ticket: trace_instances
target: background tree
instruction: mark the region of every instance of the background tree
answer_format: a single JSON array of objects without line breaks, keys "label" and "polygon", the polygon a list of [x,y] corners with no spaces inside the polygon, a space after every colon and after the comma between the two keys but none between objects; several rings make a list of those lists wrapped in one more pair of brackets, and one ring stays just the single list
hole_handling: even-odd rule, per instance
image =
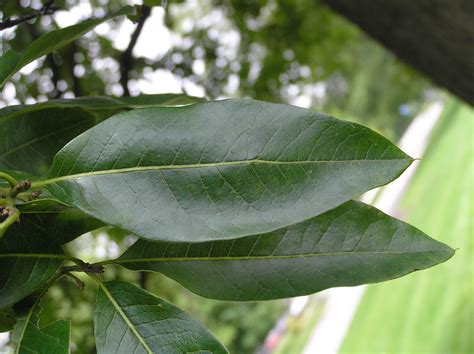
[{"label": "background tree", "polygon": [[[153,20],[152,12],[159,10],[143,7],[137,24],[124,50],[119,50],[110,36],[102,31],[93,32],[69,46],[49,55],[28,74],[16,76],[4,91],[3,102],[32,103],[38,99],[111,94],[117,96],[139,94],[140,88],[139,81],[161,69],[173,74],[185,92],[197,86],[206,97],[249,96],[266,100],[293,103],[344,116],[365,123],[392,137],[398,137],[429,95],[429,84],[374,43],[362,33],[320,4],[300,1],[250,2],[243,1],[225,2],[216,1],[192,5],[176,3],[169,4],[166,14],[166,23],[173,39],[167,52],[154,58],[134,56],[134,48],[146,23]],[[91,7],[84,6],[85,1],[54,1],[58,9],[54,17],[45,16],[2,33],[2,53],[9,48],[22,49],[41,34],[59,27],[58,20],[66,13],[98,16],[114,11],[123,4],[118,1],[90,1]],[[236,327],[240,320],[233,321],[242,310],[254,313],[263,312],[265,317],[276,314],[275,308],[281,308],[281,304],[247,304],[232,306],[197,300],[189,303],[199,317],[212,312],[217,317],[227,316],[231,325],[224,328],[221,335],[228,337],[230,349],[248,351],[256,349],[270,325],[259,330],[254,341],[250,341]],[[42,9],[48,3],[7,1],[2,4],[2,18],[23,16]],[[78,322],[90,321],[86,311],[81,311],[82,302],[71,304],[66,302],[53,311],[77,312]],[[87,352],[91,345],[91,337],[79,332],[74,333],[79,352]],[[108,33],[113,33],[122,26],[122,19],[109,23]],[[115,235],[117,245],[128,243],[126,235]],[[55,297],[62,289],[51,292],[50,308],[56,305]],[[169,298],[183,298],[182,291],[170,291]],[[90,295],[65,287],[78,297]],[[125,272],[117,270],[124,279],[131,276]],[[166,280],[154,281],[150,284],[157,286]],[[214,310],[225,306],[225,311]],[[213,22],[212,17],[220,19]]]}]

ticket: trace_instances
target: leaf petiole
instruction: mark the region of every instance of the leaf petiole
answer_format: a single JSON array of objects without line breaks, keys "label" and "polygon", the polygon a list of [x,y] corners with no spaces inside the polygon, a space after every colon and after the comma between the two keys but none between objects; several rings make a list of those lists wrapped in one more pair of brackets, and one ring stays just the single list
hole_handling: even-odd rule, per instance
[{"label": "leaf petiole", "polygon": [[76,262],[76,266],[72,266],[62,267],[62,271],[66,273],[71,272],[83,272],[87,274],[100,274],[104,273],[104,267],[100,265],[85,263],[87,262],[80,261],[80,263]]},{"label": "leaf petiole", "polygon": [[0,172],[0,179],[4,179],[6,181],[10,184],[11,188],[15,188],[18,184],[18,181],[14,178],[8,174],[3,172]]},{"label": "leaf petiole", "polygon": [[3,211],[7,210],[8,215],[6,219],[2,222],[0,224],[0,239],[1,239],[10,226],[14,223],[19,221],[20,219],[20,213],[18,209],[11,207],[8,206],[2,209]]},{"label": "leaf petiole", "polygon": [[85,284],[83,281],[73,274],[68,272],[65,272],[64,275],[65,276],[70,278],[80,290],[83,290],[85,288]]}]

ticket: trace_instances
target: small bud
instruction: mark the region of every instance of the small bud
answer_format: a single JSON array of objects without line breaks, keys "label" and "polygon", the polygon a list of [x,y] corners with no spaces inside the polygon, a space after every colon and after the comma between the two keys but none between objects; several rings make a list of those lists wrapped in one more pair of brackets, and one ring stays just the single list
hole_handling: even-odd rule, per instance
[{"label": "small bud", "polygon": [[86,263],[83,266],[83,268],[84,272],[94,274],[101,274],[105,272],[105,268],[104,267],[100,265],[97,265]]},{"label": "small bud", "polygon": [[13,213],[13,209],[7,206],[3,207],[0,207],[0,215],[4,217],[8,217],[12,215]]},{"label": "small bud", "polygon": [[29,190],[31,187],[31,181],[27,180],[25,180],[20,182],[19,183],[19,191],[21,191],[21,192]]},{"label": "small bud", "polygon": [[85,287],[85,283],[79,279],[75,279],[75,285],[81,290],[83,290]]},{"label": "small bud", "polygon": [[35,190],[37,191],[33,191],[31,194],[31,199],[37,199],[42,193],[42,191],[40,190]]},{"label": "small bud", "polygon": [[28,180],[23,180],[25,181],[18,182],[18,184],[14,187],[12,189],[10,193],[10,196],[14,198],[20,193],[24,192],[31,188],[31,182]]}]

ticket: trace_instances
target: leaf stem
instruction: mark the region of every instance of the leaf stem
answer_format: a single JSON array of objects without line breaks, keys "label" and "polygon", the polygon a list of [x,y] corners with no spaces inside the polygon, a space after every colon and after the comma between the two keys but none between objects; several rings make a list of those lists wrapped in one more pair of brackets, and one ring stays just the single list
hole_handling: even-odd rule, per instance
[{"label": "leaf stem", "polygon": [[98,262],[91,264],[94,266],[102,266],[118,264],[119,262],[118,263],[119,258],[115,258],[117,259],[111,259]]},{"label": "leaf stem", "polygon": [[81,290],[82,290],[85,288],[85,284],[83,281],[73,274],[69,272],[64,272],[64,276],[71,278],[77,287]]},{"label": "leaf stem", "polygon": [[19,210],[15,208],[7,207],[10,211],[10,215],[1,223],[0,224],[0,239],[2,238],[5,233],[12,224],[16,222],[19,222],[20,214]]},{"label": "leaf stem", "polygon": [[18,184],[18,181],[14,178],[8,174],[3,172],[0,172],[0,178],[5,180],[10,184],[11,188],[15,188]]},{"label": "leaf stem", "polygon": [[83,272],[87,274],[100,274],[104,273],[104,267],[100,265],[85,263],[87,262],[83,262],[74,266],[70,266],[62,267],[63,272]]}]

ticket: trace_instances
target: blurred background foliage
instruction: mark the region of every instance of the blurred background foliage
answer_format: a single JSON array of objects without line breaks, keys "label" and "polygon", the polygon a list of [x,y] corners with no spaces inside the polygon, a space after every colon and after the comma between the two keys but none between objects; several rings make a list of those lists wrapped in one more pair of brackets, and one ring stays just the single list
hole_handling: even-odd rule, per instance
[{"label": "blurred background foliage", "polygon": [[[61,50],[46,56],[13,77],[0,98],[0,106],[82,96],[121,96],[128,93],[133,96],[141,93],[184,92],[213,99],[248,96],[263,100],[289,103],[328,113],[367,125],[394,140],[398,139],[420,109],[437,95],[429,82],[401,62],[358,29],[317,1],[300,0],[196,0],[187,2],[168,1],[167,9],[153,8],[147,21],[156,21],[166,36],[147,34],[146,55],[134,52],[133,58],[124,54],[135,26],[125,19],[111,21]],[[257,350],[276,321],[286,310],[285,300],[255,303],[230,303],[204,299],[190,293],[171,280],[155,274],[146,276],[117,268],[107,269],[107,277],[116,276],[139,283],[148,290],[174,303],[203,321],[224,343],[232,353],[249,353]],[[21,52],[41,34],[85,18],[103,16],[128,3],[142,3],[123,0],[56,0],[55,4],[61,9],[53,16],[47,16],[1,32],[0,55],[10,48]],[[56,316],[73,319],[73,335],[74,353],[94,353],[92,311],[96,286],[85,279],[87,285],[83,292],[65,278],[48,293],[44,322],[52,321]],[[82,237],[69,246],[74,253],[81,249],[81,256],[91,261],[117,256],[131,241],[131,237],[111,230],[101,230]],[[23,15],[43,6],[40,0],[0,0],[0,15],[3,19]],[[124,36],[122,29],[125,25],[132,29]],[[141,35],[146,35],[147,23]]]},{"label": "blurred background foliage", "polygon": [[[233,96],[246,96],[269,101],[286,102],[334,114],[366,124],[392,138],[399,137],[426,99],[430,97],[429,83],[369,38],[357,28],[316,1],[296,0],[201,0],[184,2],[169,1],[166,11],[155,6],[147,22],[163,21],[170,32],[165,38],[155,37],[145,45],[162,49],[145,56],[135,56],[130,67],[128,88],[132,95],[140,94],[140,80],[150,78],[156,72],[168,71],[180,83],[182,91],[199,86],[199,93],[212,99]],[[94,95],[123,95],[125,90],[120,84],[121,69],[125,66],[117,36],[124,19],[107,22],[106,29],[93,31],[64,49],[48,55],[32,73],[14,76],[15,98],[21,102],[62,97]],[[120,0],[56,0],[55,4],[65,11],[58,11],[53,18],[47,16],[4,32],[0,49],[2,52],[11,47],[19,52],[44,32],[50,31],[71,18],[78,19],[109,13],[132,1]],[[40,0],[1,0],[3,18],[16,16],[31,12],[31,8],[41,8],[42,4]],[[148,28],[146,23],[142,37]]]}]

